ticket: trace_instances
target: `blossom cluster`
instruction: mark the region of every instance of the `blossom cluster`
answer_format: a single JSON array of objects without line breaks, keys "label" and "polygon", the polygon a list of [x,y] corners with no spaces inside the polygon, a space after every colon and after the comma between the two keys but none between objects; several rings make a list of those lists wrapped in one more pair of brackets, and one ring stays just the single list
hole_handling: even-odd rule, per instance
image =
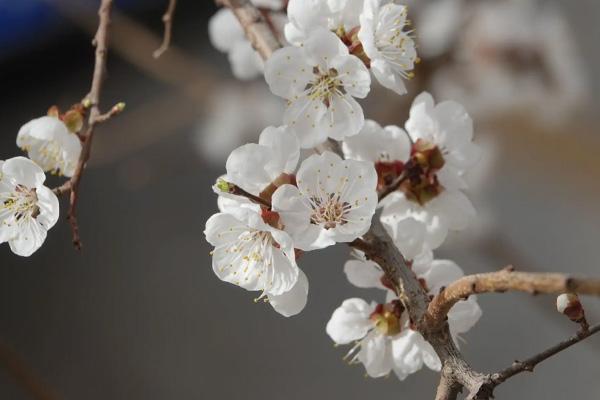
[{"label": "blossom cluster", "polygon": [[63,114],[55,107],[50,108],[47,115],[32,120],[22,126],[18,132],[16,142],[17,146],[27,153],[28,158],[19,156],[0,162],[0,243],[8,243],[14,253],[21,256],[30,256],[41,247],[46,238],[48,230],[54,226],[59,217],[59,201],[54,192],[44,185],[46,178],[45,172],[64,177],[73,177],[82,148],[78,134],[83,124],[84,106],[78,104]]},{"label": "blossom cluster", "polygon": [[[452,261],[435,259],[433,253],[445,240],[449,232],[465,229],[476,213],[464,190],[468,187],[463,176],[478,161],[479,149],[473,142],[472,120],[461,105],[452,101],[436,102],[426,91],[415,97],[405,126],[383,126],[365,117],[359,101],[369,94],[372,74],[383,86],[399,94],[406,94],[405,80],[409,78],[418,59],[405,6],[382,0],[289,0],[284,32],[288,45],[276,51],[264,64],[264,77],[272,93],[288,101],[280,125],[264,128],[257,143],[245,144],[232,151],[226,162],[226,172],[214,185],[220,211],[206,222],[205,238],[213,246],[212,267],[218,278],[258,294],[254,300],[267,302],[284,317],[298,314],[307,304],[308,278],[297,265],[303,253],[358,240],[370,230],[373,218],[379,218],[425,291],[433,297],[445,286],[462,276],[462,270]],[[378,288],[386,291],[381,302],[370,302],[357,298],[346,300],[333,314],[325,330],[336,344],[354,344],[347,356],[351,363],[362,362],[369,376],[378,377],[394,373],[402,380],[425,365],[434,370],[441,369],[440,360],[431,346],[415,328],[397,290],[376,263],[355,249],[344,269],[350,282],[360,288]],[[473,326],[482,314],[473,296],[454,307],[448,317],[450,332],[455,340]]]}]

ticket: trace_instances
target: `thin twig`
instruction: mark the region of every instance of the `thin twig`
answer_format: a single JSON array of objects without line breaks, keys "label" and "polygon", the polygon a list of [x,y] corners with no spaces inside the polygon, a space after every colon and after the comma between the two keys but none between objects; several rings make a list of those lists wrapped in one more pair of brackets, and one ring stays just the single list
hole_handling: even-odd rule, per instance
[{"label": "thin twig", "polygon": [[90,111],[87,128],[85,132],[82,136],[83,145],[81,154],[74,174],[70,181],[70,205],[67,217],[72,229],[73,239],[73,243],[77,249],[81,249],[82,245],[79,233],[79,229],[76,212],[79,196],[79,188],[84,170],[87,162],[90,158],[94,132],[97,123],[103,122],[107,119],[101,113],[99,107],[99,103],[106,67],[106,61],[108,49],[108,28],[110,24],[110,15],[112,4],[112,0],[102,0],[101,4],[98,11],[99,19],[98,29],[94,38],[93,43],[96,47],[95,56],[95,63],[91,88],[89,93],[81,103],[90,105]]},{"label": "thin twig", "polygon": [[239,196],[244,197],[255,203],[266,207],[271,210],[271,203],[267,200],[260,197],[252,194],[246,191],[240,187],[234,184],[228,183],[229,189],[229,193]]},{"label": "thin twig", "polygon": [[513,291],[527,292],[533,294],[543,293],[548,294],[559,294],[567,292],[600,296],[600,279],[585,278],[581,279],[568,276],[564,274],[550,273],[535,273],[515,272],[511,266],[499,271],[466,276],[449,285],[431,300],[424,318],[424,324],[427,329],[434,331],[442,327],[451,308],[458,302],[465,299],[474,294]]},{"label": "thin twig", "polygon": [[23,360],[18,354],[5,343],[0,340],[0,363],[19,386],[23,388],[34,400],[58,400],[59,398],[52,390],[39,379],[34,372]]},{"label": "thin twig", "polygon": [[497,386],[510,378],[525,371],[532,372],[538,364],[566,349],[599,332],[600,332],[600,324],[585,330],[583,329],[573,336],[551,347],[546,350],[523,361],[516,361],[509,367],[491,375],[491,379],[496,387]]},{"label": "thin twig", "polygon": [[173,19],[176,7],[177,0],[169,0],[169,3],[167,9],[162,18],[164,25],[164,31],[163,40],[161,45],[158,49],[154,51],[153,56],[156,59],[160,57],[163,53],[167,51],[170,45],[172,36],[172,29]]},{"label": "thin twig", "polygon": [[406,174],[403,174],[398,177],[397,177],[395,181],[385,187],[378,195],[378,198],[380,202],[382,200],[391,193],[397,190],[408,177]]}]

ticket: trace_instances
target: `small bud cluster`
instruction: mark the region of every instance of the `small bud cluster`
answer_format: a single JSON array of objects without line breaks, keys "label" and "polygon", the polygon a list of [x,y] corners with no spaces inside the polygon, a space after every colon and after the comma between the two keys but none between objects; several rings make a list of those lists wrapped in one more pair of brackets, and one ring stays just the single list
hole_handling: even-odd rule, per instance
[{"label": "small bud cluster", "polygon": [[[87,97],[80,103],[75,104],[63,114],[57,106],[50,107],[46,115],[29,121],[19,129],[16,141],[17,146],[27,153],[28,157],[16,157],[0,162],[0,243],[7,242],[14,253],[21,256],[30,256],[41,247],[46,238],[48,230],[54,226],[59,217],[59,202],[55,192],[44,185],[47,172],[60,177],[72,178],[76,173],[81,158],[83,137],[82,132],[88,110],[93,104]],[[113,107],[108,114],[98,117],[104,120],[123,111],[126,103],[120,102]]]},{"label": "small bud cluster", "polygon": [[28,154],[28,158],[16,157],[0,162],[0,243],[7,242],[14,253],[21,256],[30,256],[44,243],[48,230],[54,226],[59,216],[59,204],[57,196],[44,184],[46,177],[45,172],[68,178],[72,177],[75,172],[82,149],[81,141],[78,135],[83,127],[87,108],[85,104],[77,103],[63,114],[56,105],[49,108],[47,115],[32,120],[21,127],[17,135],[16,145]]}]

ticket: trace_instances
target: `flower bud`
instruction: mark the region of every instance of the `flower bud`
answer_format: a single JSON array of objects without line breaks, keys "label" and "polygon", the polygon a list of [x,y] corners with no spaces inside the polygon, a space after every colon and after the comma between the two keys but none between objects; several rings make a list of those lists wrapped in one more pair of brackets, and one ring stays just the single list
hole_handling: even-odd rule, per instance
[{"label": "flower bud", "polygon": [[585,319],[584,309],[576,293],[565,293],[557,296],[557,310],[561,313],[565,315],[571,320],[579,323]]},{"label": "flower bud", "polygon": [[60,114],[60,112],[58,106],[54,105],[50,107],[47,112],[47,115],[52,117],[59,118]]},{"label": "flower bud", "polygon": [[125,108],[126,107],[126,103],[124,102],[118,102],[113,108],[113,112],[118,113],[122,112]]},{"label": "flower bud", "polygon": [[76,133],[82,130],[83,124],[83,116],[80,111],[75,109],[71,109],[64,114],[62,118],[69,131],[72,133]]},{"label": "flower bud", "polygon": [[228,182],[222,179],[218,179],[216,184],[216,188],[223,192],[230,192],[231,190],[231,184]]}]

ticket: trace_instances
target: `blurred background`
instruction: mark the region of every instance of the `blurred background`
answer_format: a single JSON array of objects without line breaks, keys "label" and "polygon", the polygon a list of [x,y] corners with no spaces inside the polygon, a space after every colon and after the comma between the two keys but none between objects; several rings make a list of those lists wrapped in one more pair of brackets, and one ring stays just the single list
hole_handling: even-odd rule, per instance
[{"label": "blurred background", "polygon": [[[341,272],[349,251],[344,245],[305,255],[299,262],[311,284],[308,306],[299,316],[284,320],[267,305],[253,303],[253,294],[218,281],[211,270],[208,244],[202,235],[206,219],[218,209],[210,186],[224,170],[224,159],[234,147],[256,139],[263,126],[279,123],[282,106],[260,79],[235,80],[227,55],[211,47],[207,24],[217,8],[209,1],[178,0],[171,49],[156,61],[151,56],[162,40],[162,17],[167,0],[117,0],[114,11],[106,86],[101,101],[105,109],[122,100],[128,104],[125,112],[97,129],[92,160],[83,180],[79,214],[84,249],[79,254],[72,246],[69,226],[63,219],[51,230],[45,245],[28,260],[14,256],[6,245],[0,246],[0,400],[92,400],[237,399],[380,398],[433,398],[438,374],[424,370],[399,383],[396,378],[366,380],[361,366],[347,366],[341,359],[346,349],[334,347],[323,329],[333,310],[347,297],[371,298],[372,293],[351,287]],[[480,214],[467,231],[452,235],[437,257],[454,259],[467,273],[491,271],[512,263],[522,271],[560,271],[600,276],[598,257],[600,230],[600,96],[599,3],[594,0],[563,2],[541,1],[411,0],[409,13],[416,27],[422,60],[404,98],[378,87],[364,104],[366,115],[383,123],[403,125],[410,102],[420,90],[430,90],[438,100],[451,98],[463,102],[475,120],[477,140],[486,151],[479,168],[472,174],[470,195]],[[21,155],[14,142],[20,126],[55,104],[65,109],[88,93],[93,65],[91,38],[95,30],[97,1],[0,0],[1,159]],[[576,327],[555,311],[555,297],[510,294],[479,296],[484,315],[462,345],[466,358],[479,370],[494,371],[556,343],[574,332]],[[589,339],[498,388],[497,398],[563,399],[600,397],[600,336]],[[600,300],[584,298],[590,323],[600,322]]]}]

